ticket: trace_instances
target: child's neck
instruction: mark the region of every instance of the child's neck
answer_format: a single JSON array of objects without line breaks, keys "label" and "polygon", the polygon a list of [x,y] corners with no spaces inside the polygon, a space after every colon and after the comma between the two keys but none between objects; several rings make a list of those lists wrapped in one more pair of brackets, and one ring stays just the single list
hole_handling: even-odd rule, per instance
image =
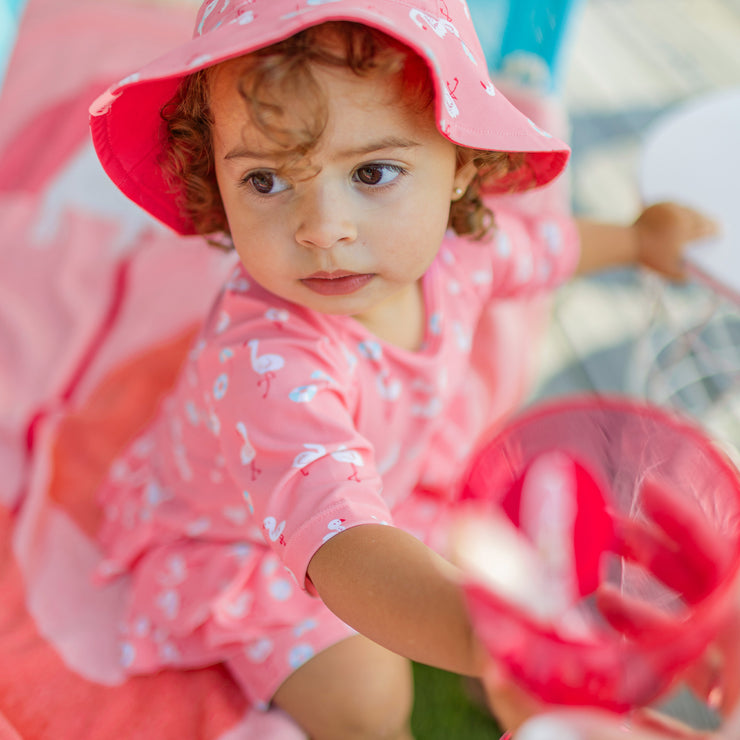
[{"label": "child's neck", "polygon": [[418,351],[424,341],[426,321],[422,282],[420,280],[392,297],[374,309],[371,313],[353,317],[358,321],[369,331],[384,341],[409,351]]}]

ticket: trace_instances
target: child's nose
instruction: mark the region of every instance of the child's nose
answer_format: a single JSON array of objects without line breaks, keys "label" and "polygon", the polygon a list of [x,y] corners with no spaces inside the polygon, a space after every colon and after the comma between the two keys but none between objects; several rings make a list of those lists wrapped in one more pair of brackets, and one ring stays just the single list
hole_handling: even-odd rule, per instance
[{"label": "child's nose", "polygon": [[357,238],[357,227],[353,213],[349,194],[343,192],[342,187],[318,186],[302,196],[298,217],[298,223],[295,233],[295,239],[301,245],[312,248],[328,249],[340,244],[349,244]]}]

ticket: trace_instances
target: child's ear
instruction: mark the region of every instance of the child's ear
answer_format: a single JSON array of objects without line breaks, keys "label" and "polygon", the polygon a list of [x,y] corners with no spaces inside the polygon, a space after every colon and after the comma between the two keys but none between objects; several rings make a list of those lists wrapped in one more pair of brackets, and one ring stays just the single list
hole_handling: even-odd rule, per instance
[{"label": "child's ear", "polygon": [[471,157],[468,161],[458,166],[453,182],[452,200],[456,201],[460,199],[466,191],[468,187],[478,173],[478,169],[473,159]]}]

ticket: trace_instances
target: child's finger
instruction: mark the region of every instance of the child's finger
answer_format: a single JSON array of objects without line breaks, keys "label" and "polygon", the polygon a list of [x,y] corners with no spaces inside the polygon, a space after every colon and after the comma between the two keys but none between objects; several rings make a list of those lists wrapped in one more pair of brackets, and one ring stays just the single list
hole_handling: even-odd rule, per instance
[{"label": "child's finger", "polygon": [[[737,632],[737,615],[717,636],[700,660],[686,673],[686,682],[697,695],[705,700],[714,709],[725,717],[740,707],[740,643]],[[736,720],[740,725],[740,715]]]},{"label": "child's finger", "polygon": [[506,668],[501,664],[491,661],[483,675],[482,680],[488,705],[501,724],[505,727],[514,729],[518,727],[529,718],[542,711],[544,707],[542,701],[516,684]]},{"label": "child's finger", "polygon": [[676,205],[676,212],[685,231],[686,237],[689,239],[715,235],[719,230],[719,224],[713,219],[706,214],[691,207],[683,205]]}]

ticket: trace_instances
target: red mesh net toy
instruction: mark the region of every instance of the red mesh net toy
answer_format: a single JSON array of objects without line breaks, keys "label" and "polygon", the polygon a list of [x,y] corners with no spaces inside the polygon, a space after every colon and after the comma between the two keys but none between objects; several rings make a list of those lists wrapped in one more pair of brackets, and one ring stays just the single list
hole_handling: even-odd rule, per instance
[{"label": "red mesh net toy", "polygon": [[454,555],[466,574],[464,586],[471,615],[480,640],[517,681],[549,703],[598,706],[622,712],[649,703],[666,690],[679,672],[699,657],[728,617],[736,599],[736,576],[740,562],[740,476],[730,461],[698,427],[665,411],[626,400],[583,398],[562,400],[530,410],[483,447],[472,465],[464,495],[466,509],[455,534]]}]

